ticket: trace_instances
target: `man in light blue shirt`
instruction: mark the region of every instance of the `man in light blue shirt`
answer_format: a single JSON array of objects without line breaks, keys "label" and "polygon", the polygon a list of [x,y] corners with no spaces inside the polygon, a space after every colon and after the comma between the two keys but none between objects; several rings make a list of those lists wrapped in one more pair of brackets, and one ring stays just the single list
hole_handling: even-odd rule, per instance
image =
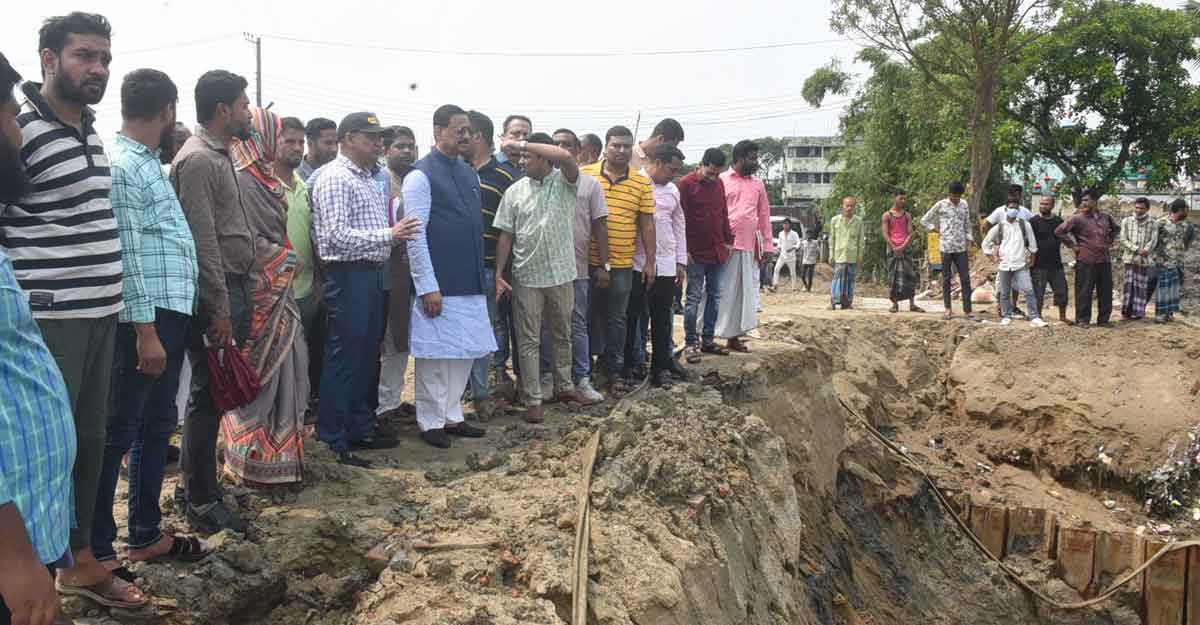
[{"label": "man in light blue shirt", "polygon": [[[42,338],[4,248],[0,248],[0,384],[6,399],[0,403],[0,572],[0,622],[12,621],[48,625],[58,612],[59,604],[52,577],[46,568],[60,562],[69,563],[68,537],[73,521],[72,469],[76,454],[76,438],[72,413],[62,375]],[[19,157],[21,133],[16,121],[18,106],[11,94],[20,77],[0,53],[0,204],[11,202],[24,195],[29,183]]]}]

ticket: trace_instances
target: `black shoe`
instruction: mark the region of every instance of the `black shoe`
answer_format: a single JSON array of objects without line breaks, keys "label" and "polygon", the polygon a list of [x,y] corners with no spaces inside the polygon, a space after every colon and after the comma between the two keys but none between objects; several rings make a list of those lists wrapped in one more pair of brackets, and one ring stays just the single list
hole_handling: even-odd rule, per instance
[{"label": "black shoe", "polygon": [[1083,329],[1086,329],[1091,327],[1091,323],[1088,321],[1077,321],[1075,326]]},{"label": "black shoe", "polygon": [[1113,327],[1111,323],[1109,322],[1100,322],[1096,324],[1096,326],[1102,328],[1111,328]]},{"label": "black shoe", "polygon": [[357,441],[353,441],[349,442],[349,448],[356,451],[365,450],[375,450],[392,449],[398,446],[399,442],[397,438],[386,438],[377,434]]},{"label": "black shoe", "polygon": [[345,465],[368,469],[372,468],[372,463],[367,459],[355,456],[351,451],[347,450],[337,454],[337,463]]},{"label": "black shoe", "polygon": [[673,382],[670,371],[664,369],[653,373],[652,376],[652,383],[656,388],[660,388],[664,390],[670,390],[673,386]]},{"label": "black shoe", "polygon": [[677,381],[684,382],[689,381],[689,372],[674,360],[672,360],[667,369],[672,378]]},{"label": "black shoe", "polygon": [[446,427],[444,431],[446,434],[468,438],[481,438],[486,434],[486,430],[463,422],[455,425]]},{"label": "black shoe", "polygon": [[1014,306],[1013,311],[1013,316],[1024,318],[1027,318],[1027,314],[1018,307]]},{"label": "black shoe", "polygon": [[246,522],[236,513],[225,507],[224,502],[219,500],[201,507],[190,505],[186,506],[186,518],[193,527],[202,532],[212,534],[228,529],[241,533],[245,532],[247,528]]},{"label": "black shoe", "polygon": [[421,438],[428,444],[434,447],[442,449],[446,449],[451,446],[451,442],[445,430],[440,429],[433,429],[421,432]]},{"label": "black shoe", "polygon": [[377,422],[372,437],[386,439],[393,439],[399,437],[399,433],[396,427],[390,423]]},{"label": "black shoe", "polygon": [[167,461],[168,465],[175,464],[179,461],[181,455],[181,451],[179,447],[173,444],[169,446],[167,452]]}]

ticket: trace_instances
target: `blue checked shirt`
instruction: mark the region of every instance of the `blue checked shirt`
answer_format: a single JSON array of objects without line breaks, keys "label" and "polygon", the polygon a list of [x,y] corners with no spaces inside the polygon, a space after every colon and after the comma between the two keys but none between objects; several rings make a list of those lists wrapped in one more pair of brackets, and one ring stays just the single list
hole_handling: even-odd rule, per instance
[{"label": "blue checked shirt", "polygon": [[365,261],[383,263],[390,257],[393,241],[388,215],[388,202],[374,173],[363,169],[342,154],[313,174],[311,189],[314,227],[320,259],[329,262]]},{"label": "blue checked shirt", "polygon": [[4,398],[0,403],[0,506],[14,504],[24,520],[26,531],[41,562],[48,564],[58,561],[68,552],[68,536],[74,520],[72,473],[76,452],[76,435],[66,388],[58,366],[43,341],[27,301],[14,277],[12,264],[4,249],[0,247],[0,392]]},{"label": "blue checked shirt", "polygon": [[193,315],[196,298],[198,268],[195,247],[190,228],[174,189],[161,167],[158,155],[138,142],[118,133],[111,155],[112,188],[110,198],[118,224],[123,253],[123,282],[125,305],[119,316],[119,321],[129,323],[152,323],[155,319],[155,308],[161,308],[187,315]]}]

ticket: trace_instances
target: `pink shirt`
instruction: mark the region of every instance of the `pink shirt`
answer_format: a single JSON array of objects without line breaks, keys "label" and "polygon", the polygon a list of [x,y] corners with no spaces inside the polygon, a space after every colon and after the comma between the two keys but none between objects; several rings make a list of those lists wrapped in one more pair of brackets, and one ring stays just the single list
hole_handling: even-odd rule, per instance
[{"label": "pink shirt", "polygon": [[754,253],[756,249],[756,233],[761,233],[764,245],[764,252],[774,251],[773,238],[771,230],[768,198],[764,183],[755,176],[741,176],[731,168],[720,175],[725,189],[730,226],[734,236],[734,249]]},{"label": "pink shirt", "polygon": [[[680,200],[680,193],[676,185],[672,182],[662,185],[652,183],[652,189],[656,205],[655,218],[656,257],[655,261],[656,275],[662,277],[675,277],[677,265],[687,265],[686,226],[685,218]],[[642,271],[646,263],[646,254],[639,235],[633,263],[634,271]]]}]

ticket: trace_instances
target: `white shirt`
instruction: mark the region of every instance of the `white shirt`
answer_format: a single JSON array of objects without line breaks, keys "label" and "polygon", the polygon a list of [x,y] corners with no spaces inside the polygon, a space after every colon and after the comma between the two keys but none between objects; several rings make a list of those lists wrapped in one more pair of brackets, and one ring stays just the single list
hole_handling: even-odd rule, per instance
[{"label": "white shirt", "polygon": [[[1028,222],[1022,219],[1011,221],[1006,219],[1003,223],[993,226],[984,239],[983,246],[984,253],[990,255],[998,253],[996,242],[1003,230],[1003,239],[999,247],[999,271],[1018,271],[1027,267],[1027,253],[1037,253],[1037,247],[1036,239]],[[1025,239],[1022,238],[1021,228],[1025,228]]]},{"label": "white shirt", "polygon": [[790,261],[794,259],[797,251],[801,245],[801,240],[799,234],[794,230],[790,230],[786,232],[781,230],[779,234],[779,240],[777,246],[780,252],[780,258],[786,261]]},{"label": "white shirt", "polygon": [[[998,224],[1006,219],[1008,207],[1005,205],[997,208],[987,217],[987,222],[993,225]],[[1024,207],[1018,205],[1018,218],[1027,221],[1033,218],[1033,213]]]}]

